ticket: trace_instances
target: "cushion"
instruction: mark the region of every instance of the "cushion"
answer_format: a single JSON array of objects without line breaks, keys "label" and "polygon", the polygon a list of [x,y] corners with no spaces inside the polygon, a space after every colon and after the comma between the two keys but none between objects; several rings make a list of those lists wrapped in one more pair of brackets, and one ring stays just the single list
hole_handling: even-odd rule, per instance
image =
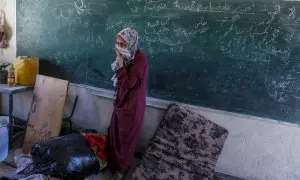
[{"label": "cushion", "polygon": [[229,132],[224,128],[208,120],[202,116],[180,106],[176,104],[171,104],[168,108],[166,113],[155,134],[150,143],[142,160],[133,173],[132,179],[137,180],[209,180],[213,179],[215,167],[219,156],[222,150],[223,146]]}]

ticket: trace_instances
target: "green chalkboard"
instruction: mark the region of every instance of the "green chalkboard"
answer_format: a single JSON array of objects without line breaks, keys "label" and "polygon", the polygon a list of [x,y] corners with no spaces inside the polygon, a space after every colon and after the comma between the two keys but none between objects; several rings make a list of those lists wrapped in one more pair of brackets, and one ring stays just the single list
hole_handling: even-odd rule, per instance
[{"label": "green chalkboard", "polygon": [[104,88],[113,89],[111,79],[113,73],[110,68],[110,64],[115,60],[114,46],[116,34],[123,28],[130,26],[136,29],[141,37],[141,48],[147,54],[149,61],[150,73],[148,85],[148,95],[152,97],[209,107],[228,111],[239,112],[263,117],[267,117],[294,123],[298,123],[300,115],[300,59],[300,1],[256,0],[160,0],[17,0],[17,54],[39,56],[41,60],[41,73],[64,78],[74,82]]}]

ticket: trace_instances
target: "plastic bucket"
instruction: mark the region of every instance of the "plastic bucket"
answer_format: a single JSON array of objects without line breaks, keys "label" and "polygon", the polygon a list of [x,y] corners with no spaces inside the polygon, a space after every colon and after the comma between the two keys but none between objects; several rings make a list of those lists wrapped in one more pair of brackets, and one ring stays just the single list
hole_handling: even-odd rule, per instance
[{"label": "plastic bucket", "polygon": [[9,145],[8,128],[7,126],[9,121],[9,118],[6,116],[0,116],[0,162],[1,162],[7,158]]}]

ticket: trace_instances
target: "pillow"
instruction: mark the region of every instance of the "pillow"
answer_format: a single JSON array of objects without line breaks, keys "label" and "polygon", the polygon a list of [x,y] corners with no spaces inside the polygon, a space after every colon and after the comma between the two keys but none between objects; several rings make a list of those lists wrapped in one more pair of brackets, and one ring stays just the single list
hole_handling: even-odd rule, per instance
[{"label": "pillow", "polygon": [[168,109],[153,138],[144,156],[132,175],[132,180],[209,180],[213,179],[215,166],[229,132],[224,128],[208,120],[202,116],[180,106],[176,104],[171,104]]}]

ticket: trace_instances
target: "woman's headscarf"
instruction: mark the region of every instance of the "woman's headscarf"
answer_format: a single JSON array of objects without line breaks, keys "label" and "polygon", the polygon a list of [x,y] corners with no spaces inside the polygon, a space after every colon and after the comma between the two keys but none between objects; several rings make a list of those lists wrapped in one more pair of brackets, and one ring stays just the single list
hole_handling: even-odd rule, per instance
[{"label": "woman's headscarf", "polygon": [[[129,62],[134,59],[138,48],[139,40],[138,32],[133,29],[129,28],[126,28],[124,29],[118,33],[118,36],[121,36],[127,44],[128,49],[125,49],[120,47],[116,45],[116,47],[124,58],[125,58],[125,66],[126,66],[131,63]],[[117,65],[117,58],[111,66],[114,72],[118,71],[119,67]],[[114,81],[114,86],[116,86],[117,82],[116,73],[112,78],[113,83]]]},{"label": "woman's headscarf", "polygon": [[[124,29],[118,33],[118,36],[121,36],[127,44],[128,48],[128,50],[126,48],[125,51],[128,51],[127,53],[131,54],[129,56],[125,54],[124,55],[127,60],[131,60],[134,59],[136,52],[138,48],[138,43],[139,39],[137,31],[133,30],[135,29],[128,28],[126,28]],[[124,50],[125,49],[121,48],[119,47],[118,49]],[[121,53],[123,52],[121,51],[120,51]]]}]

